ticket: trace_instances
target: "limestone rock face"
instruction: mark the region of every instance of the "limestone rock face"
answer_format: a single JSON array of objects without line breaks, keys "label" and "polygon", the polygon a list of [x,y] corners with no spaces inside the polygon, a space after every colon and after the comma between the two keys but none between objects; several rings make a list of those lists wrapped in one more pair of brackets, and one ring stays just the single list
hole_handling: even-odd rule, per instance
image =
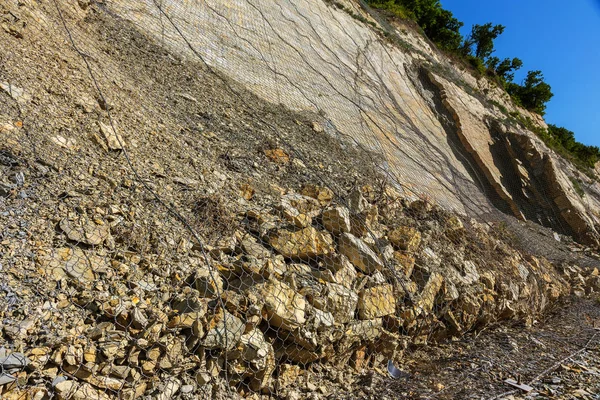
[{"label": "limestone rock face", "polygon": [[[369,20],[369,15],[354,1],[345,1],[343,9],[332,8],[328,2],[316,4],[307,0],[282,5],[281,9],[250,10],[241,2],[229,3],[227,11],[240,27],[239,35],[224,34],[224,27],[214,22],[223,13],[209,4],[194,3],[188,11],[172,9],[172,18],[179,21],[178,29],[155,26],[156,11],[153,2],[107,1],[107,8],[116,15],[131,22],[146,34],[159,40],[166,36],[185,36],[190,42],[176,39],[166,42],[169,50],[186,58],[200,55],[209,65],[266,100],[280,103],[295,111],[316,110],[328,118],[320,121],[311,118],[307,125],[314,135],[334,135],[352,145],[356,142],[380,158],[381,164],[413,198],[426,196],[448,209],[473,217],[498,208],[511,213],[517,218],[537,221],[536,215],[557,230],[564,223],[574,232],[561,232],[581,236],[581,240],[591,243],[598,241],[582,231],[581,226],[593,232],[600,206],[600,189],[583,184],[587,200],[573,199],[585,207],[585,211],[572,216],[573,208],[562,216],[560,223],[552,221],[553,206],[543,199],[543,188],[554,184],[549,180],[536,181],[535,154],[521,151],[515,142],[515,135],[522,135],[535,142],[541,152],[559,163],[559,169],[566,172],[567,177],[577,179],[580,174],[546,146],[525,126],[503,126],[508,115],[515,115],[535,128],[548,128],[542,117],[515,105],[503,89],[485,77],[479,78],[457,67],[434,50],[429,42],[411,29],[394,29],[416,51],[409,51],[379,42],[378,31],[352,17],[353,13]],[[295,164],[288,149],[273,146],[264,151],[266,157],[282,169]],[[354,60],[364,56],[372,61],[362,66],[366,75],[377,78],[357,84],[346,77],[356,73],[353,63],[337,63],[332,60]],[[334,198],[332,190],[312,185],[304,188],[302,194],[314,197],[324,207]],[[257,20],[280,29],[263,37],[252,33]],[[366,209],[357,203],[358,196],[347,199],[353,213],[359,214]],[[275,85],[267,78],[274,69],[281,78]],[[253,53],[274,55],[268,65]],[[27,92],[27,88],[8,90],[9,82],[3,83],[4,90],[11,93]],[[218,48],[237,62],[223,62],[223,55],[213,49]],[[559,189],[563,195],[574,189],[567,183]],[[489,184],[494,194],[481,191],[481,183]],[[285,17],[298,14],[311,16],[299,20]],[[351,26],[354,34],[346,35],[346,26]],[[245,42],[254,51],[249,51],[238,43]],[[307,226],[308,221],[296,220],[297,225]],[[64,144],[72,139],[61,137],[60,143]],[[415,65],[423,65],[423,73],[416,69]],[[327,49],[327,57],[320,51],[314,49]],[[434,91],[424,90],[433,83]],[[199,53],[190,52],[190,46]]]},{"label": "limestone rock face", "polygon": [[[54,2],[2,1],[0,113],[0,331],[0,391],[1,399],[113,399],[229,398],[228,393],[246,398],[347,398],[345,391],[357,398],[373,397],[379,373],[357,375],[357,369],[378,371],[388,360],[399,361],[401,349],[458,336],[507,318],[529,323],[561,297],[596,295],[600,288],[600,274],[578,265],[594,252],[564,237],[518,225],[550,250],[559,245],[576,263],[553,263],[520,250],[486,215],[516,223],[508,214],[563,228],[565,233],[592,245],[598,240],[600,184],[579,173],[527,130],[504,116],[501,106],[530,118],[540,128],[544,121],[511,105],[494,87],[454,68],[413,29],[393,29],[412,46],[397,47],[360,18],[376,24],[355,0],[342,0],[343,9],[329,1],[285,0],[273,7],[243,0],[167,2],[121,0],[57,2],[85,55],[66,45]],[[110,99],[99,98],[81,56],[89,59],[99,84]],[[119,126],[96,125],[110,111]],[[440,77],[426,70],[446,71]]]}]

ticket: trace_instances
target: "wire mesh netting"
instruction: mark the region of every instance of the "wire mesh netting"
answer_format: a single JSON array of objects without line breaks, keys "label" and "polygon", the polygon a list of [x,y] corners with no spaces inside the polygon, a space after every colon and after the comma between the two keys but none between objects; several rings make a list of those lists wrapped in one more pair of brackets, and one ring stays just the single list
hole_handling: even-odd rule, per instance
[{"label": "wire mesh netting", "polygon": [[[600,289],[600,278],[573,264],[595,264],[589,257],[568,255],[545,230],[528,230],[502,212],[512,213],[500,189],[492,187],[463,149],[448,112],[422,112],[442,106],[440,80],[421,67],[407,69],[408,51],[336,4],[326,2],[178,1],[58,1],[0,1],[2,16],[0,79],[0,219],[1,223],[0,296],[0,394],[6,399],[265,398],[360,398],[378,395],[371,383],[401,377],[425,345],[449,343],[505,319],[533,324],[541,312],[574,287],[585,294]],[[443,387],[418,387],[408,392],[381,384],[388,397],[455,396]],[[557,227],[565,223],[552,207],[533,209],[521,207],[539,222]],[[499,395],[506,390],[501,380],[491,391]],[[591,333],[579,347],[587,349],[595,336]],[[294,43],[283,33],[298,28]],[[422,96],[435,97],[430,108]]]}]

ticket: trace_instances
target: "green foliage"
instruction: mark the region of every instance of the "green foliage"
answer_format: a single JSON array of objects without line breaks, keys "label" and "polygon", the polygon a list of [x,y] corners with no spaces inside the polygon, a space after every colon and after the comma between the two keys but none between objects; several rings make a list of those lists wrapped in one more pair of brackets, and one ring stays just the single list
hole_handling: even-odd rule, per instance
[{"label": "green foliage", "polygon": [[553,96],[550,85],[545,82],[541,71],[538,70],[534,71],[529,71],[522,85],[511,83],[506,86],[506,90],[513,98],[517,100],[519,104],[529,110],[537,113],[541,115],[545,115],[546,104]]},{"label": "green foliage", "polygon": [[489,57],[486,61],[486,65],[490,74],[499,78],[504,83],[513,81],[514,77],[514,72],[521,68],[523,64],[522,60],[518,58],[512,58],[514,59],[506,58],[501,60],[497,57]]},{"label": "green foliage", "polygon": [[[494,51],[494,41],[505,31],[505,26],[488,23],[482,25],[474,24],[468,38],[463,38],[459,31],[463,24],[450,11],[443,9],[439,0],[366,0],[371,6],[385,10],[402,19],[411,19],[416,21],[426,35],[440,48],[447,51],[453,57],[457,57],[482,75],[486,74],[493,79],[511,95],[514,103],[538,114],[544,115],[547,103],[553,96],[550,85],[545,82],[541,71],[529,71],[525,80],[520,84],[513,82],[515,73],[524,63],[518,58],[509,58],[501,59],[492,55]],[[538,135],[546,144],[571,162],[588,176],[595,178],[592,171],[594,166],[600,159],[600,148],[593,146],[587,146],[575,141],[573,132],[549,124],[548,130],[538,127],[528,118],[524,118],[517,112],[510,112],[499,103],[495,103],[498,108],[511,119],[515,120]]]},{"label": "green foliage", "polygon": [[585,193],[582,187],[581,188],[581,183],[579,180],[572,177],[569,177],[570,180],[576,193],[582,198],[585,196]]},{"label": "green foliage", "polygon": [[463,48],[471,53],[472,51],[472,47],[475,46],[474,56],[483,60],[484,60],[491,56],[494,51],[494,40],[505,31],[505,26],[501,25],[492,25],[492,23],[487,23],[483,25],[474,24],[472,28],[471,35],[463,42]]},{"label": "green foliage", "polygon": [[499,108],[502,113],[506,115],[509,115],[509,113],[506,107],[502,104],[494,100],[491,100],[491,103],[497,107],[498,108]]},{"label": "green foliage", "polygon": [[466,55],[466,59],[473,68],[477,71],[482,74],[486,72],[486,68],[483,60],[475,56],[471,55]]},{"label": "green foliage", "polygon": [[339,9],[340,9],[346,12],[352,17],[357,20],[363,23],[368,24],[375,28],[377,28],[377,24],[370,20],[369,20],[361,15],[357,14],[351,9],[347,7],[343,4],[337,1],[333,0],[325,0],[327,1],[331,4],[332,4]]},{"label": "green foliage", "polygon": [[600,149],[596,146],[588,146],[576,141],[573,132],[565,128],[550,124],[548,127],[548,133],[552,138],[556,142],[562,146],[567,151],[576,158],[585,164],[588,168],[594,168],[595,164],[600,160]]},{"label": "green foliage", "polygon": [[442,8],[439,0],[366,0],[371,6],[387,10],[401,18],[408,19],[412,19],[418,23],[428,37],[441,48],[447,50],[457,50],[461,44],[462,40],[462,36],[459,31],[463,24],[449,11]]},{"label": "green foliage", "polygon": [[544,129],[538,126],[528,117],[524,117],[517,112],[510,112],[509,115],[515,121],[534,133],[548,146],[574,165],[578,170],[582,172],[591,179],[596,179],[597,177],[594,172],[594,167],[596,162],[600,161],[600,148],[593,146],[587,146],[576,141],[574,137],[574,133],[564,128],[552,124],[548,125],[548,129]]}]

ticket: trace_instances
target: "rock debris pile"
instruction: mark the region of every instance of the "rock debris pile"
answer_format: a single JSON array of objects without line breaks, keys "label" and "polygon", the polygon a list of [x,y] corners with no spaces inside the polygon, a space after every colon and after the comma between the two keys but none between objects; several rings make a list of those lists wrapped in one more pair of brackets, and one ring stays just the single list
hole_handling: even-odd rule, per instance
[{"label": "rock debris pile", "polygon": [[[255,208],[253,202],[239,215],[239,225],[232,235],[202,249],[184,240],[176,245],[184,263],[164,266],[120,249],[108,258],[106,250],[119,247],[111,233],[122,212],[115,207],[102,218],[76,215],[58,220],[57,229],[67,236],[70,246],[38,249],[32,263],[45,282],[47,298],[33,295],[18,280],[5,282],[2,290],[15,292],[19,302],[27,303],[28,312],[9,303],[2,308],[3,334],[17,351],[3,350],[2,398],[43,398],[53,393],[60,399],[107,398],[139,398],[152,392],[165,399],[173,396],[228,395],[228,390],[244,395],[275,394],[299,399],[305,391],[324,396],[343,389],[340,384],[364,369],[383,369],[388,359],[401,365],[403,352],[410,346],[443,340],[502,319],[529,319],[572,289],[583,294],[600,290],[598,271],[585,278],[581,269],[570,265],[560,272],[544,259],[522,256],[485,226],[469,220],[466,228],[460,219],[420,200],[409,203],[387,187],[383,199],[375,198],[373,188],[366,185],[338,203],[330,189],[308,184],[298,193],[288,190],[272,206]],[[322,368],[339,370],[338,382],[322,383],[331,377],[318,372]],[[478,261],[483,251],[490,257],[484,263]]]}]

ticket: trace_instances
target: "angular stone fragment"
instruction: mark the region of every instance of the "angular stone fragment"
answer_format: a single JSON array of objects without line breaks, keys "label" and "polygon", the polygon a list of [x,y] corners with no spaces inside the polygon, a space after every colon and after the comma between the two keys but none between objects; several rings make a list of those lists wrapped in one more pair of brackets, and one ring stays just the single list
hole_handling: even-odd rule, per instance
[{"label": "angular stone fragment", "polygon": [[325,210],[322,215],[322,222],[324,227],[330,232],[337,235],[338,234],[350,232],[351,228],[350,214],[347,208],[338,206]]},{"label": "angular stone fragment", "polygon": [[277,381],[277,388],[282,389],[294,384],[302,372],[301,368],[297,365],[287,364],[283,364],[279,366],[279,371]]},{"label": "angular stone fragment", "polygon": [[19,103],[24,104],[31,100],[31,95],[23,89],[13,85],[8,82],[0,81],[0,89],[4,92],[10,96]]},{"label": "angular stone fragment", "polygon": [[264,151],[265,155],[273,162],[277,163],[278,164],[285,164],[289,163],[290,160],[290,156],[282,149],[279,148],[275,149],[268,149]]},{"label": "angular stone fragment", "polygon": [[317,331],[321,331],[334,325],[335,321],[332,313],[330,312],[323,311],[315,307],[310,307],[307,315],[307,325],[312,329]]},{"label": "angular stone fragment", "polygon": [[464,228],[464,226],[461,220],[456,216],[452,216],[445,221],[445,228],[451,231],[455,231],[460,230]]},{"label": "angular stone fragment", "polygon": [[100,130],[106,140],[107,145],[110,150],[122,150],[124,142],[123,138],[113,129],[112,125],[108,125],[101,122],[99,122]]},{"label": "angular stone fragment", "polygon": [[95,389],[94,387],[87,383],[78,384],[77,382],[70,380],[66,380],[58,383],[54,388],[59,400],[111,400],[111,397],[103,391]]},{"label": "angular stone fragment", "polygon": [[395,312],[396,304],[396,300],[394,296],[392,285],[388,284],[377,286],[361,290],[359,294],[358,306],[359,318],[365,320],[372,319],[392,314]]},{"label": "angular stone fragment", "polygon": [[247,373],[251,378],[250,385],[252,390],[257,391],[268,385],[271,376],[275,369],[275,356],[273,347],[265,338],[263,334],[260,330],[254,329],[241,336],[240,342],[241,348],[241,357],[248,366]]},{"label": "angular stone fragment", "polygon": [[189,279],[199,293],[201,297],[215,298],[223,292],[223,279],[218,271],[212,267],[198,266],[195,270],[193,275]]},{"label": "angular stone fragment", "polygon": [[77,247],[71,248],[61,248],[52,250],[51,254],[40,257],[39,262],[48,272],[50,278],[57,280],[67,277],[84,282],[93,282],[96,278],[96,271],[105,271],[108,267],[108,263],[106,259],[97,255],[88,253]]},{"label": "angular stone fragment", "polygon": [[421,235],[419,231],[414,228],[410,227],[403,226],[395,229],[388,234],[388,238],[391,243],[398,248],[410,252],[415,252],[418,248],[420,244],[421,240]]},{"label": "angular stone fragment", "polygon": [[355,190],[347,197],[347,205],[350,210],[353,214],[359,214],[366,210],[369,206],[369,204],[362,194],[360,190]]},{"label": "angular stone fragment", "polygon": [[288,330],[293,330],[301,326],[306,322],[305,315],[306,301],[304,297],[296,292],[283,282],[270,280],[259,289],[259,292],[265,305],[266,313],[265,319],[271,326]]},{"label": "angular stone fragment", "polygon": [[319,214],[321,207],[318,201],[311,197],[302,195],[300,194],[293,193],[282,196],[279,208],[286,219],[294,224],[296,227],[303,228],[311,225],[313,218]]},{"label": "angular stone fragment", "polygon": [[335,323],[345,323],[353,319],[358,300],[358,295],[353,291],[341,285],[331,283],[326,286],[325,302],[325,306],[323,311],[330,312],[333,316]]},{"label": "angular stone fragment", "polygon": [[433,273],[429,278],[422,291],[419,295],[417,303],[415,308],[418,314],[422,313],[427,314],[431,312],[433,308],[436,296],[440,290],[444,281],[443,276],[437,273]]},{"label": "angular stone fragment", "polygon": [[333,191],[328,188],[318,186],[313,184],[309,184],[304,186],[301,192],[303,195],[311,197],[319,201],[322,206],[326,206],[330,204],[333,199],[334,195]]},{"label": "angular stone fragment", "polygon": [[340,237],[338,249],[340,253],[347,257],[349,261],[363,272],[369,274],[383,269],[384,265],[380,258],[360,239],[349,233],[343,233]]},{"label": "angular stone fragment", "polygon": [[352,263],[348,259],[348,258],[342,255],[334,255],[334,256],[327,258],[324,262],[325,267],[330,271],[331,271],[335,282],[347,288],[352,288],[357,275],[356,269]]},{"label": "angular stone fragment", "polygon": [[108,237],[110,233],[110,225],[102,221],[93,221],[86,217],[81,216],[71,220],[65,218],[60,221],[59,226],[63,232],[65,232],[70,240],[90,245],[101,245]]},{"label": "angular stone fragment", "polygon": [[313,227],[308,227],[303,229],[295,231],[285,230],[279,230],[271,234],[269,238],[269,244],[279,253],[285,257],[297,259],[309,259],[327,255],[333,251],[332,245],[333,241],[331,237],[328,233],[318,231]]},{"label": "angular stone fragment", "polygon": [[226,311],[219,309],[218,311],[209,322],[207,329],[208,331],[205,337],[202,341],[202,345],[209,349],[220,349],[231,350],[238,344],[245,330],[245,325],[240,319]]},{"label": "angular stone fragment", "polygon": [[403,252],[395,251],[393,254],[393,259],[396,261],[397,265],[404,274],[405,277],[409,278],[412,274],[414,268],[415,262],[415,258]]},{"label": "angular stone fragment", "polygon": [[366,235],[375,230],[379,215],[379,210],[377,206],[370,206],[360,213],[354,213],[350,216],[351,224],[351,233],[358,237],[362,237]]}]

